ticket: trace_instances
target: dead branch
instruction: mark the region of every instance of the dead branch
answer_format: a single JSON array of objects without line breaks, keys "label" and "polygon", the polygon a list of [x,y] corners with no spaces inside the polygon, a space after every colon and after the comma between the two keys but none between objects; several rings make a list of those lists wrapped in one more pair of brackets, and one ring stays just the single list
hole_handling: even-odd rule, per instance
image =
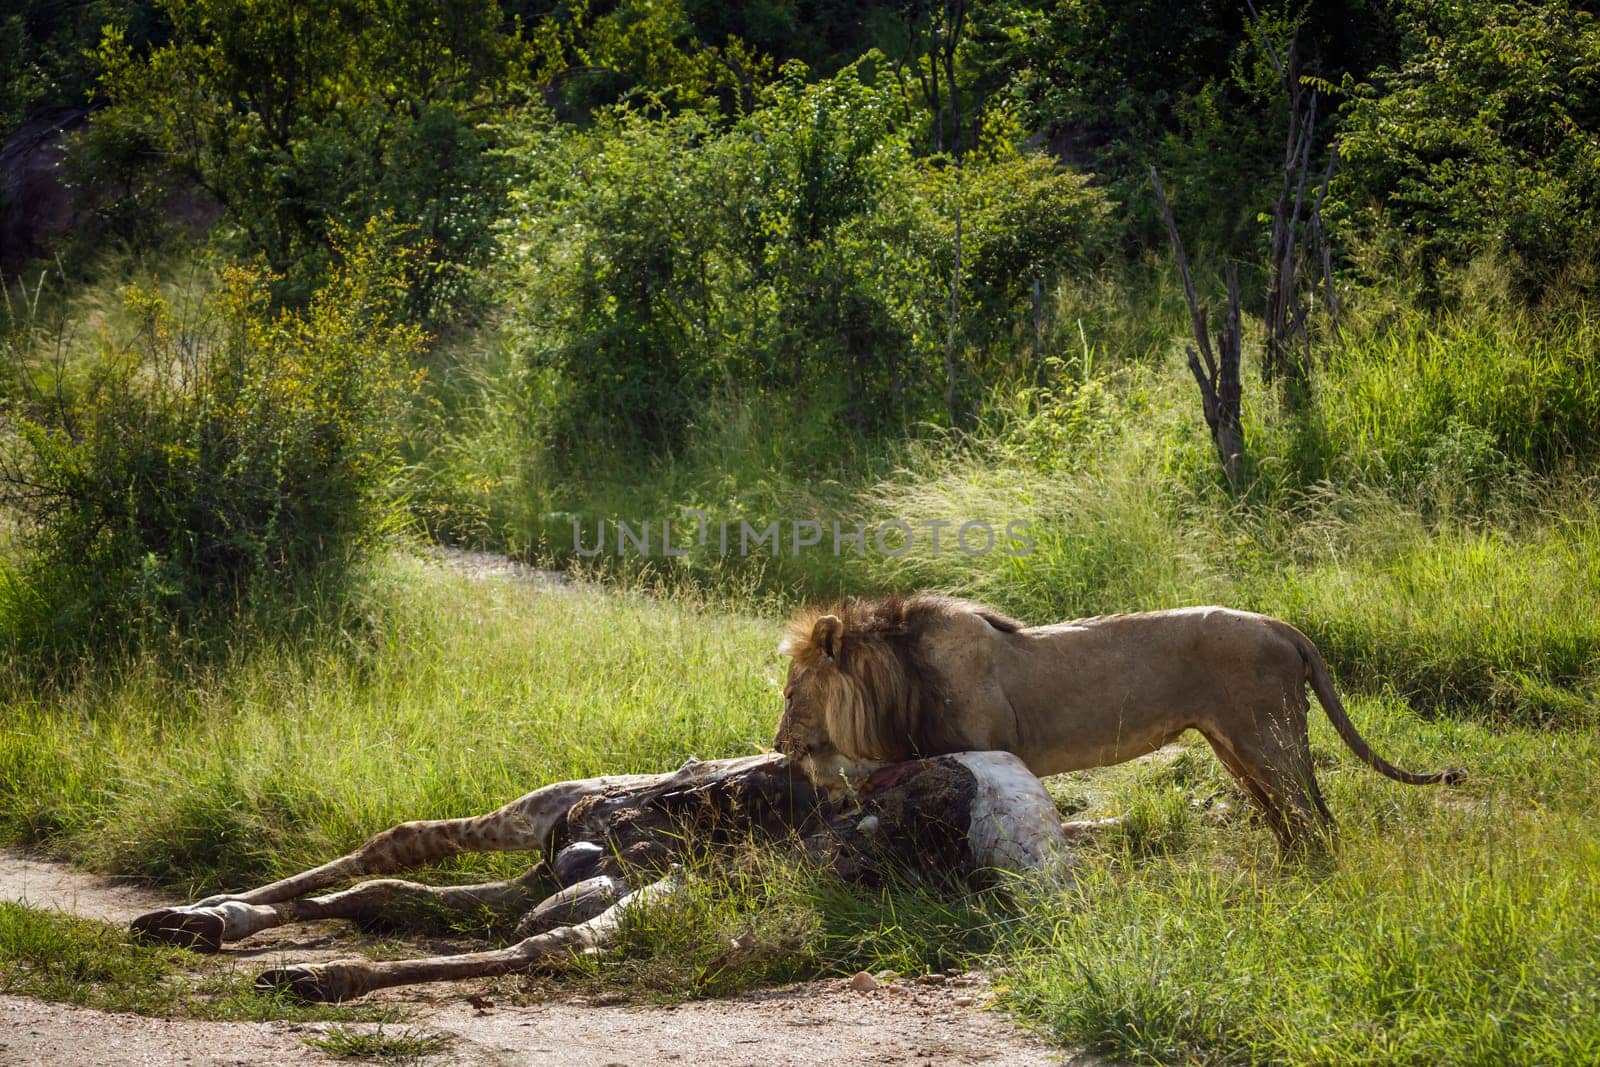
[{"label": "dead branch", "polygon": [[1178,266],[1196,343],[1186,347],[1187,363],[1200,391],[1203,413],[1231,491],[1237,496],[1243,483],[1242,388],[1240,373],[1242,335],[1237,271],[1230,262],[1225,269],[1228,298],[1228,315],[1221,335],[1217,355],[1213,354],[1204,314],[1197,297],[1190,269],[1176,223],[1156,170],[1152,165],[1150,175]]}]

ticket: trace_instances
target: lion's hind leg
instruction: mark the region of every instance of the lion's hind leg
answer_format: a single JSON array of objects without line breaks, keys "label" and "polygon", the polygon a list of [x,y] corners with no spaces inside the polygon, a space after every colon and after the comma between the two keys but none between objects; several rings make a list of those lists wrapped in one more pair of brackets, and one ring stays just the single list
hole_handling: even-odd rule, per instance
[{"label": "lion's hind leg", "polygon": [[1285,715],[1258,717],[1250,729],[1219,739],[1208,737],[1219,757],[1268,815],[1268,820],[1286,855],[1326,852],[1331,847],[1335,823],[1315,778],[1306,725],[1306,709],[1302,698],[1297,708],[1291,699]]},{"label": "lion's hind leg", "polygon": [[1290,833],[1284,813],[1267,787],[1252,771],[1244,759],[1237,755],[1224,739],[1202,731],[1220,761],[1255,804],[1266,820],[1281,846],[1288,847]]}]

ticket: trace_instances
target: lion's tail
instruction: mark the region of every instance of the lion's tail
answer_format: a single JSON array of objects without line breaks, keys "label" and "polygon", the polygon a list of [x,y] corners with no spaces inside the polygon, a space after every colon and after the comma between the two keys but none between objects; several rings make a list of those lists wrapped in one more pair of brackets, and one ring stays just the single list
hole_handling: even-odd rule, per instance
[{"label": "lion's tail", "polygon": [[1322,656],[1311,640],[1297,629],[1288,627],[1306,664],[1307,680],[1340,737],[1357,756],[1371,767],[1391,779],[1411,785],[1454,784],[1465,779],[1465,771],[1459,768],[1449,768],[1433,774],[1419,774],[1396,767],[1372,749],[1361,735],[1347,713],[1336,691]]}]

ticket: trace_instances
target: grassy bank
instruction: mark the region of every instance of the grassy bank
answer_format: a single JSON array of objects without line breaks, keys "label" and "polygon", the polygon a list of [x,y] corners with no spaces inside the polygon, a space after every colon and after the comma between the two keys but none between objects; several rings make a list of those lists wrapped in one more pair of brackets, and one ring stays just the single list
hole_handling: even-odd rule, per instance
[{"label": "grassy bank", "polygon": [[14,841],[47,841],[60,851],[122,873],[183,880],[190,889],[236,885],[291,870],[351,846],[373,830],[426,812],[449,817],[486,810],[547,781],[677,765],[690,754],[708,757],[755,751],[769,739],[777,666],[771,625],[641,599],[584,592],[536,592],[527,586],[442,574],[433,566],[394,560],[357,592],[382,619],[366,634],[344,632],[349,644],[305,643],[292,626],[200,664],[154,651],[86,670],[77,682],[32,699],[12,688],[0,758],[0,833]]},{"label": "grassy bank", "polygon": [[[1086,1043],[1137,1063],[1587,1063],[1600,1053],[1594,1009],[1597,967],[1588,930],[1600,915],[1600,895],[1591,876],[1600,848],[1593,826],[1598,751],[1592,731],[1528,734],[1438,723],[1418,728],[1402,706],[1363,700],[1363,728],[1379,734],[1383,747],[1419,765],[1452,750],[1475,769],[1471,787],[1450,793],[1399,789],[1342,760],[1340,771],[1321,770],[1343,830],[1338,858],[1328,871],[1281,870],[1237,828],[1166,830],[1154,854],[1127,852],[1093,862],[1079,898],[1031,898],[1014,952],[1008,1003],[1068,1041]],[[1150,784],[1142,801],[1161,812],[1165,785]]]},{"label": "grassy bank", "polygon": [[27,996],[99,1009],[159,1016],[232,1021],[278,1019],[387,1021],[397,1016],[395,1009],[366,1005],[305,1005],[253,991],[249,974],[216,966],[196,968],[197,958],[184,950],[130,943],[124,930],[100,922],[0,900],[0,994]]},{"label": "grassy bank", "polygon": [[[1209,752],[1052,780],[1063,811],[1131,815],[1126,827],[1087,850],[1078,894],[970,894],[954,887],[907,883],[873,889],[840,887],[794,861],[755,851],[629,927],[617,958],[587,965],[568,980],[629,988],[653,996],[713,995],[777,980],[885,966],[905,973],[981,963],[1001,967],[1002,1000],[1061,1040],[1148,1062],[1584,1062],[1596,1052],[1593,936],[1600,909],[1591,874],[1600,852],[1594,824],[1600,745],[1587,719],[1537,724],[1420,718],[1403,699],[1356,696],[1351,712],[1377,748],[1405,766],[1466,765],[1473,778],[1460,790],[1412,789],[1383,780],[1352,760],[1322,721],[1313,724],[1321,775],[1344,836],[1338,859],[1324,872],[1280,867],[1269,835],[1238,807],[1229,815],[1196,803],[1230,787]],[[319,861],[400,819],[480,812],[545,781],[607,771],[658,769],[762,746],[777,707],[776,623],[630,593],[540,589],[504,578],[469,578],[427,563],[391,558],[365,593],[386,605],[363,651],[268,642],[191,672],[151,654],[27,701],[12,692],[0,754],[0,829],[8,842],[43,845],[78,862],[178,883],[187,893],[246,884]],[[454,876],[510,869],[522,856],[466,859]]]}]

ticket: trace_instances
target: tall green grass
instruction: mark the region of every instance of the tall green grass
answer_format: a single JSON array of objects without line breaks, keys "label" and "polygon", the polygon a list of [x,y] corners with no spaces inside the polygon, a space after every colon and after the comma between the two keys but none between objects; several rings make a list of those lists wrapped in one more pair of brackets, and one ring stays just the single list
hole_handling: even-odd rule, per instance
[{"label": "tall green grass", "polygon": [[[912,427],[903,439],[862,440],[838,428],[838,396],[723,393],[699,411],[678,453],[642,457],[604,440],[557,436],[565,383],[528,367],[498,325],[446,338],[429,358],[431,395],[411,427],[402,491],[425,528],[440,538],[583,567],[608,579],[649,583],[771,613],[794,601],[925,586],[980,597],[1035,621],[1214,600],[1283,615],[1316,638],[1346,682],[1399,692],[1431,711],[1554,719],[1589,714],[1600,682],[1600,633],[1580,606],[1600,592],[1593,469],[1600,402],[1594,317],[1582,300],[1531,312],[1495,295],[1492,272],[1452,310],[1429,311],[1376,291],[1352,294],[1340,332],[1321,345],[1310,412],[1287,418],[1245,360],[1251,484],[1240,501],[1223,492],[1177,341],[1188,327],[1170,264],[1158,259],[1063,282],[1047,312],[1041,350],[1020,336],[1015,368],[968,368],[994,378],[984,406],[966,434]],[[925,538],[904,558],[819,548],[728,559],[708,545],[682,559],[576,558],[571,527],[675,519],[679,544],[694,531],[682,508],[727,521],[857,523],[1027,519],[1036,546],[1030,556],[929,554]],[[93,623],[72,610],[95,599],[7,574],[5,629],[18,649],[54,644]],[[54,300],[77,338],[117,308],[105,284]],[[231,618],[209,628],[233,632]]]},{"label": "tall green grass", "polygon": [[[995,893],[893,877],[882,887],[845,887],[791,856],[755,850],[690,865],[688,890],[661,908],[632,917],[615,956],[586,963],[565,979],[671,998],[718,995],[773,981],[886,967],[904,974],[972,965],[999,967],[1004,1003],[1061,1039],[1143,1062],[1443,1062],[1584,1063],[1596,1053],[1594,939],[1600,904],[1592,875],[1600,850],[1594,822],[1600,743],[1588,718],[1539,725],[1420,719],[1403,700],[1353,697],[1350,710],[1375,747],[1403,766],[1465,765],[1472,777],[1458,790],[1407,788],[1377,776],[1350,756],[1320,716],[1312,722],[1319,776],[1343,831],[1335,860],[1319,869],[1286,865],[1203,744],[1168,760],[1052,779],[1064,809],[1090,816],[1125,814],[1125,825],[1083,851],[1077,892],[1020,887]],[[396,821],[482,812],[546,781],[604,772],[671,768],[687,757],[743,753],[765,745],[777,706],[776,623],[635,594],[586,588],[547,590],[508,578],[472,578],[397,558],[387,562],[364,652],[319,642],[264,640],[188,671],[145,650],[113,672],[99,666],[72,685],[8,697],[0,740],[0,836],[108,870],[143,875],[195,894],[253,883],[322,861]],[[476,857],[424,876],[446,879],[512,871],[528,857]]]},{"label": "tall green grass", "polygon": [[692,754],[707,759],[765,748],[778,710],[775,631],[770,624],[734,617],[710,619],[693,607],[580,591],[539,592],[533,586],[448,575],[423,564],[395,564],[403,573],[370,596],[388,598],[368,633],[349,635],[358,648],[342,648],[327,637],[303,646],[293,625],[243,644],[230,656],[195,664],[144,651],[32,699],[13,689],[0,736],[0,839],[49,847],[106,869],[176,882],[195,892],[259,881],[343,852],[389,824],[420,817],[452,817],[491,809],[546,782],[606,773],[670,769]]},{"label": "tall green grass", "polygon": [[[1442,731],[1446,744],[1476,769],[1465,794],[1401,789],[1362,770],[1320,771],[1343,830],[1337,857],[1328,869],[1277,868],[1249,849],[1237,826],[1198,826],[1186,806],[1159,808],[1160,781],[1147,781],[1127,792],[1135,806],[1174,812],[1186,829],[1175,847],[1137,854],[1116,846],[1089,858],[1076,894],[1028,897],[1010,956],[1005,1002],[1070,1044],[1090,1047],[1130,1062],[1256,1064],[1581,1064],[1600,1056],[1596,985],[1600,970],[1590,932],[1600,918],[1600,889],[1592,876],[1600,851],[1592,819],[1598,750],[1592,730],[1563,732],[1556,739],[1462,727]],[[1439,758],[1437,739],[1428,757],[1415,755],[1415,730],[1380,730],[1382,746],[1405,762]],[[1364,722],[1395,723],[1392,706],[1366,705],[1357,712]]]},{"label": "tall green grass", "polygon": [[1433,316],[1410,314],[1389,325],[1359,327],[1346,345],[1331,347],[1319,375],[1318,419],[1327,451],[1364,475],[1425,483],[1441,473],[1477,480],[1504,478],[1520,467],[1547,474],[1594,458],[1600,450],[1600,425],[1593,416],[1600,410],[1600,328],[1591,309],[1582,306],[1547,315],[1511,308],[1476,309]]},{"label": "tall green grass", "polygon": [[[1250,481],[1240,500],[1225,492],[1175,338],[1187,327],[1169,268],[1159,260],[1062,285],[1053,306],[1044,350],[995,384],[973,430],[960,434],[915,427],[904,439],[861,442],[837,430],[827,397],[724,396],[708,407],[679,454],[641,457],[608,451],[602,441],[564,457],[537,439],[537,413],[514,388],[516,360],[503,350],[482,358],[455,349],[477,391],[440,398],[439,455],[414,468],[422,481],[467,485],[479,451],[494,471],[479,506],[498,515],[482,540],[571,565],[573,518],[592,541],[596,525],[669,519],[690,507],[727,521],[855,523],[1027,520],[1034,545],[1031,554],[967,556],[948,547],[935,557],[925,531],[907,556],[832,551],[830,535],[814,549],[725,558],[713,544],[676,559],[607,556],[584,564],[614,578],[646,575],[675,589],[713,590],[765,605],[920,587],[976,596],[1035,621],[1215,601],[1283,616],[1312,635],[1346,683],[1401,694],[1426,711],[1551,722],[1590,717],[1600,694],[1600,627],[1581,606],[1600,601],[1600,519],[1591,470],[1600,440],[1600,388],[1594,319],[1581,301],[1539,314],[1493,298],[1441,312],[1357,293],[1338,333],[1321,347],[1309,412],[1286,416],[1247,358],[1246,427]],[[516,438],[538,477],[508,476],[500,461]],[[519,438],[494,412],[513,411],[526,418]],[[695,524],[680,521],[677,542],[688,541]]]},{"label": "tall green grass", "polygon": [[1033,622],[1209,602],[1261,611],[1290,620],[1313,637],[1345,684],[1398,692],[1430,712],[1586,722],[1600,699],[1600,625],[1584,605],[1600,602],[1600,511],[1586,479],[1541,489],[1522,510],[1498,517],[1430,514],[1401,497],[1362,488],[1317,489],[1275,508],[1234,507],[1218,500],[1214,488],[1178,489],[1151,474],[1163,457],[1124,447],[1089,472],[1070,479],[969,455],[947,459],[934,478],[908,473],[873,490],[879,514],[934,516],[1027,515],[1033,525],[1034,551],[1026,557],[942,555],[867,559],[861,567],[874,587],[932,587],[988,600]]}]

